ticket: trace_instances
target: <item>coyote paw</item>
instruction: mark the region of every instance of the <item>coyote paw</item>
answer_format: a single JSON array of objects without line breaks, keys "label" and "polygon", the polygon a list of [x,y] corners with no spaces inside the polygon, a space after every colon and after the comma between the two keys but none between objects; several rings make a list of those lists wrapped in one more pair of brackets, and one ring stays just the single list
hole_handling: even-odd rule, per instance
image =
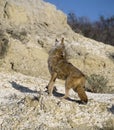
[{"label": "coyote paw", "polygon": [[84,105],[86,105],[88,103],[84,101],[80,101],[77,103]]},{"label": "coyote paw", "polygon": [[[54,86],[53,91],[54,92],[52,93],[57,92],[57,90],[56,86]],[[46,86],[45,89],[46,89],[45,92],[47,92],[49,94],[48,86]]]},{"label": "coyote paw", "polygon": [[61,99],[68,99],[68,96],[63,96],[61,97],[59,98]]}]

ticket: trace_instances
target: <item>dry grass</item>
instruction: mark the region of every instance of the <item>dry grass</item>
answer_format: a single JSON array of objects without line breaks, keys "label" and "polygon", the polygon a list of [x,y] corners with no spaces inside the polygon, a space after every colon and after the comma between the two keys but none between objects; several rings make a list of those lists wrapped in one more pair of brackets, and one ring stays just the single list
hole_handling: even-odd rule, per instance
[{"label": "dry grass", "polygon": [[100,75],[94,74],[91,75],[87,78],[89,83],[92,87],[92,90],[97,93],[101,93],[106,92],[104,91],[108,88],[107,87],[108,80],[104,77]]}]

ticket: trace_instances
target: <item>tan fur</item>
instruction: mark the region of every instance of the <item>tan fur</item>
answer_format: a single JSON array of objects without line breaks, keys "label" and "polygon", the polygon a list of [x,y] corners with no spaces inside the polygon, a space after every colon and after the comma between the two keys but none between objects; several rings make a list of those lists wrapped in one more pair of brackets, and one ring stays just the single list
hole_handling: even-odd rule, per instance
[{"label": "tan fur", "polygon": [[[76,92],[77,92],[82,102],[83,101],[87,103],[88,99],[86,94],[84,90],[85,82],[85,77],[83,73],[78,69],[72,65],[72,64],[67,61],[66,56],[65,48],[64,43],[64,38],[62,38],[61,42],[58,46],[57,44],[50,50],[49,55],[48,62],[48,66],[51,76],[51,77],[50,81],[48,85],[48,89],[49,95],[52,95],[54,82],[55,82],[56,78],[61,79],[66,81],[65,84],[65,96],[62,98],[67,98],[69,95],[69,91],[71,88]],[[57,40],[56,41],[57,43]]]}]

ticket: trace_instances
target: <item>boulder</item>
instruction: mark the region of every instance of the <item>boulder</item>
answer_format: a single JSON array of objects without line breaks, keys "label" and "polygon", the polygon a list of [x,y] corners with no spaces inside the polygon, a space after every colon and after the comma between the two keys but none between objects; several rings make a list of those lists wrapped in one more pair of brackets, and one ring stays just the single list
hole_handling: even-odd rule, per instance
[{"label": "boulder", "polygon": [[26,10],[25,12],[25,8],[22,7],[9,2],[6,2],[4,9],[4,16],[5,18],[10,20],[11,23],[12,21],[12,23],[17,25],[20,24],[27,23],[28,20]]}]

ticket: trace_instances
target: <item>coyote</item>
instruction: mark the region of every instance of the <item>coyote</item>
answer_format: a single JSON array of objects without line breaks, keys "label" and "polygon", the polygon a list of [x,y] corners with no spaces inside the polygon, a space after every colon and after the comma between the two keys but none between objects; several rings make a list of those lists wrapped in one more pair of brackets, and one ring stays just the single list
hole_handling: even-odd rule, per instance
[{"label": "coyote", "polygon": [[48,87],[47,85],[49,95],[52,95],[53,90],[54,86],[53,86],[56,79],[56,78],[60,79],[65,80],[65,95],[61,98],[68,98],[69,96],[69,91],[71,88],[76,92],[77,92],[79,97],[80,97],[82,103],[87,103],[88,101],[88,99],[84,89],[85,85],[85,77],[83,73],[78,69],[72,65],[72,64],[68,62],[66,58],[66,54],[64,42],[64,38],[62,38],[60,44],[56,39],[55,44],[55,46],[49,51],[48,66],[50,74],[51,74],[51,78],[49,82]]}]

